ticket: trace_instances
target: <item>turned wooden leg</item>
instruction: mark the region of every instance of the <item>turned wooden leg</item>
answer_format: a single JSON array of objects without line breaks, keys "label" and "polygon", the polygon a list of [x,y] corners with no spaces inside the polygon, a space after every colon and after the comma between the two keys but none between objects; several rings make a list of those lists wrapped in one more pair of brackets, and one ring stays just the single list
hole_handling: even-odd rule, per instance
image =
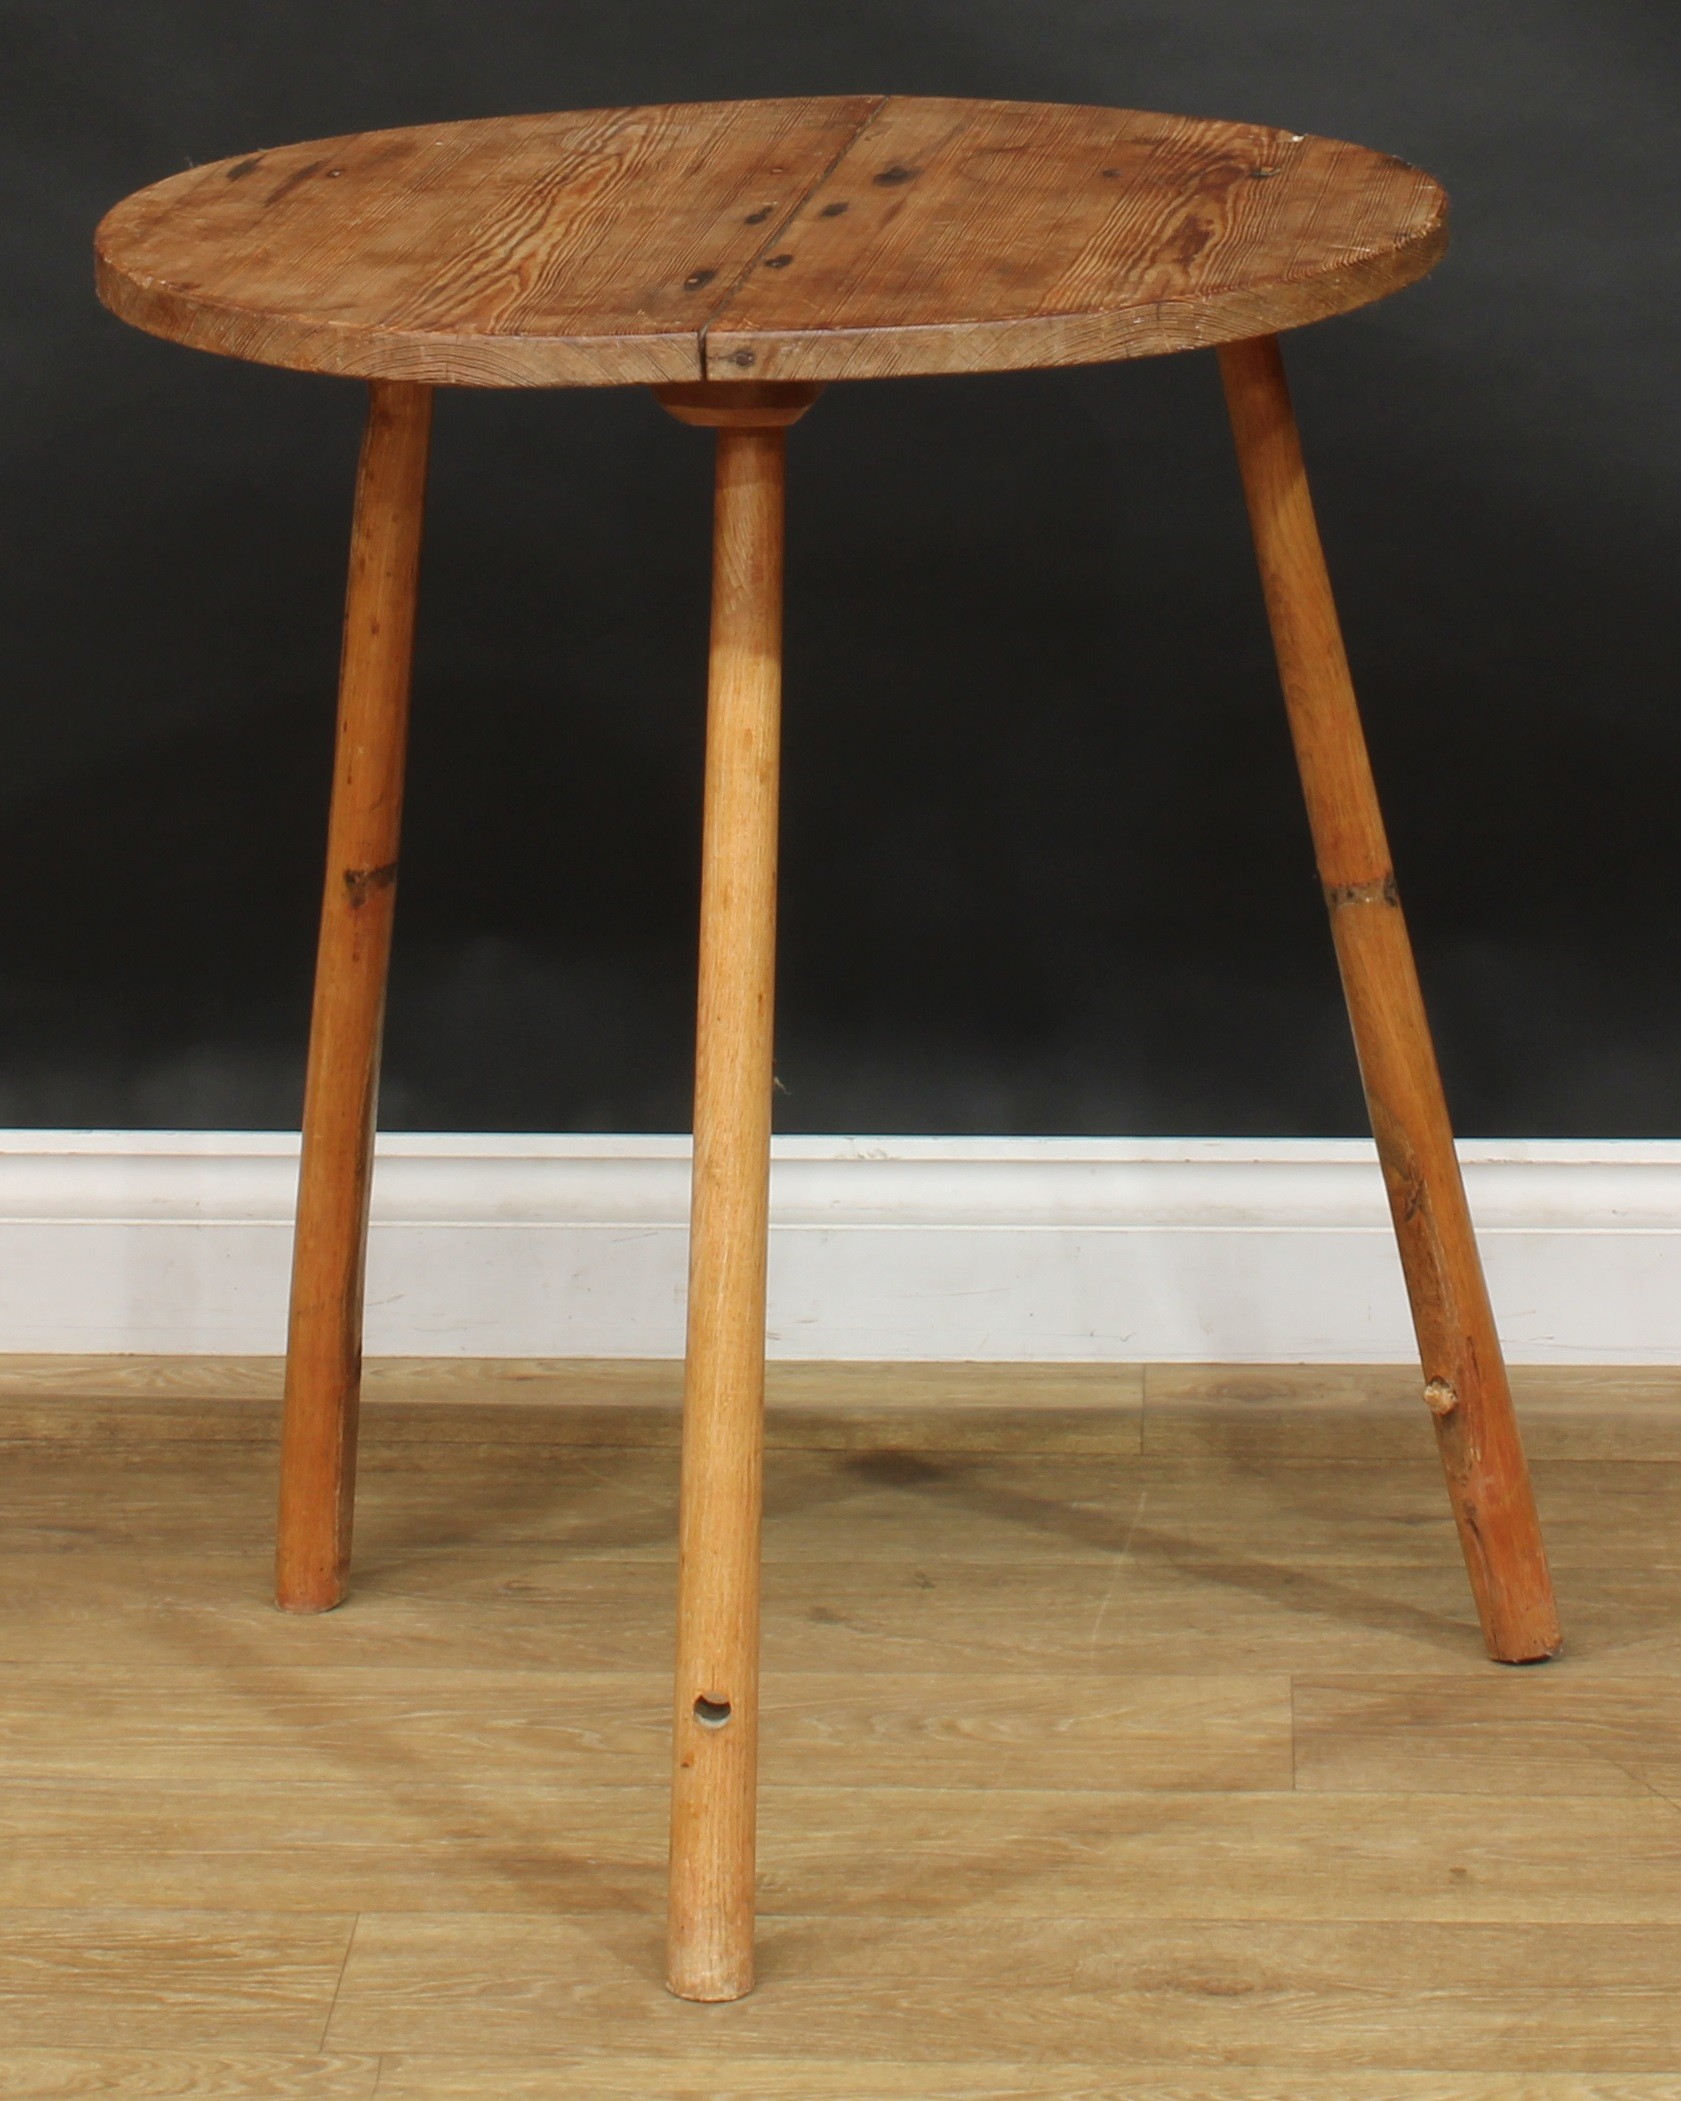
[{"label": "turned wooden leg", "polygon": [[341,672],[335,768],[305,1095],[284,1406],[277,1554],[277,1602],[291,1612],[327,1611],[343,1596],[350,1552],[361,1359],[364,1266],[383,1015],[395,895],[417,577],[433,392],[425,385],[378,381],[372,384],[356,494]]},{"label": "turned wooden leg", "polygon": [[1556,1654],[1561,1635],[1541,1533],[1419,986],[1310,498],[1277,339],[1261,338],[1222,347],[1220,360],[1299,769],[1369,1108],[1405,1273],[1430,1408],[1487,1648],[1494,1659],[1515,1664]]},{"label": "turned wooden leg", "polygon": [[660,400],[683,420],[717,427],[714,582],[705,776],[688,1323],[682,1450],[667,1977],[671,1991],[690,2000],[733,2000],[753,1986],[765,1303],[772,1081],[785,432],[814,389],[705,385],[659,389]]}]

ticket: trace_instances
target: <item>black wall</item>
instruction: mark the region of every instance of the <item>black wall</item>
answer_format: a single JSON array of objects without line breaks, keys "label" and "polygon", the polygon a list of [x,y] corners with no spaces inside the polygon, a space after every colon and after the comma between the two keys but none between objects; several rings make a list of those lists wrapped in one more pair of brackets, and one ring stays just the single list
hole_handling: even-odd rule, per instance
[{"label": "black wall", "polygon": [[[0,620],[0,1123],[290,1125],[297,1117],[359,387],[207,359],[127,331],[93,302],[88,238],[109,203],[189,162],[334,131],[544,107],[807,91],[967,93],[1178,108],[1354,137],[1430,167],[1455,197],[1456,246],[1433,282],[1288,345],[1323,521],[1459,1125],[1467,1133],[1681,1133],[1681,997],[1676,980],[1681,306],[1681,13],[1671,0],[1032,0],[739,0],[731,7],[550,0],[16,0],[0,7],[6,150]],[[1210,358],[1183,357],[1101,370],[834,389],[793,439],[780,1121],[785,1130],[1334,1133],[1360,1128],[1359,1102]],[[634,392],[445,396],[440,406],[384,1121],[407,1127],[668,1129],[685,1125],[708,529],[708,445]]]}]

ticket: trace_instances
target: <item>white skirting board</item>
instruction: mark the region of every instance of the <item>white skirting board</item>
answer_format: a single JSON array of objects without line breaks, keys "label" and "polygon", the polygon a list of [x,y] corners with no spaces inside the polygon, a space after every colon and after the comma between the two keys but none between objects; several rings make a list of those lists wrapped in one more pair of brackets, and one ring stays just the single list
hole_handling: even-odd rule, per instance
[{"label": "white skirting board", "polygon": [[[1279,1362],[1404,1362],[1413,1340],[1372,1146],[1340,1140],[798,1138],[776,1142],[768,1330],[773,1355],[807,1359]],[[390,1356],[666,1357],[681,1355],[689,1157],[686,1137],[392,1135],[379,1141],[368,1284],[367,1351]],[[277,1133],[0,1132],[0,1352],[257,1353],[283,1349],[297,1136]],[[1514,1362],[1681,1363],[1681,1141],[1469,1141],[1460,1148],[1502,1333]]]}]

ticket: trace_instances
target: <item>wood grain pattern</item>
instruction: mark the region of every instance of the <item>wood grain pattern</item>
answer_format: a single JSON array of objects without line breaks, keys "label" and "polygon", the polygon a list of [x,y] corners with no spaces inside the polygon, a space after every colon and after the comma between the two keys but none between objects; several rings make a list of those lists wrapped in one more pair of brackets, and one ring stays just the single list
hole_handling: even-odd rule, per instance
[{"label": "wood grain pattern", "polygon": [[1050,367],[1182,350],[1298,325],[1368,302],[1426,273],[1445,246],[1445,201],[1437,185],[1413,168],[1362,148],[1256,126],[1076,106],[890,99],[706,326],[707,371],[774,379],[822,379]]},{"label": "wood grain pattern", "polygon": [[[957,2101],[1669,2101],[1677,2055],[1681,1531],[1672,1472],[1640,1458],[1550,1461],[1543,1484],[1570,1554],[1571,1652],[1544,1673],[1490,1673],[1430,1495],[1434,1457],[1314,1460],[1256,1445],[1138,1454],[1135,1418],[1087,1405],[1120,1443],[1104,1460],[1057,1450],[1063,1408],[1027,1409],[991,1455],[940,1444],[940,1400],[975,1395],[972,1367],[800,1367],[802,1421],[865,1421],[872,1443],[790,1449],[768,1465],[760,1988],[735,2006],[684,2008],[660,1987],[675,1469],[671,1450],[530,1435],[639,1382],[674,1416],[669,1367],[462,1366],[378,1367],[369,1413],[361,1582],[342,1612],[289,1618],[266,1605],[261,1445],[194,1443],[185,1424],[273,1410],[272,1365],[92,1367],[102,1449],[69,1434],[10,1464],[0,1628],[0,2091],[27,2095],[536,2101],[539,2096]],[[1293,1391],[1324,1449],[1351,1452],[1394,1374],[1149,1367],[1159,1413],[1286,1420]],[[1681,1413],[1676,1375],[1577,1370],[1554,1391],[1555,1422],[1637,1394],[1647,1424]],[[17,1362],[0,1367],[0,1443],[38,1408],[74,1409],[63,1367],[44,1367],[35,1399]],[[1033,1368],[989,1368],[991,1398],[1036,1391]],[[382,1415],[448,1430],[381,1440]],[[176,1427],[147,1433],[148,1391]]]},{"label": "wood grain pattern", "polygon": [[125,321],[197,347],[298,369],[466,385],[583,385],[741,378],[800,381],[1081,363],[1185,349],[1298,325],[1375,300],[1426,273],[1445,245],[1445,200],[1434,181],[1387,155],[1272,128],[1077,106],[862,96],[598,111],[418,127],[299,144],[186,171],[124,200],[103,221],[96,242],[99,294]]},{"label": "wood grain pattern", "polygon": [[1504,1662],[1530,1662],[1556,1654],[1562,1638],[1540,1525],[1476,1241],[1306,478],[1279,347],[1272,337],[1225,346],[1221,366],[1296,756],[1371,1121],[1401,1256],[1430,1408],[1467,1568],[1491,1657]]},{"label": "wood grain pattern", "polygon": [[475,386],[616,384],[703,379],[698,337],[711,310],[877,104],[871,96],[734,104],[694,104],[481,120],[331,138],[238,157],[169,178],[117,205],[95,236],[99,294],[126,321],[194,347],[303,370]]}]

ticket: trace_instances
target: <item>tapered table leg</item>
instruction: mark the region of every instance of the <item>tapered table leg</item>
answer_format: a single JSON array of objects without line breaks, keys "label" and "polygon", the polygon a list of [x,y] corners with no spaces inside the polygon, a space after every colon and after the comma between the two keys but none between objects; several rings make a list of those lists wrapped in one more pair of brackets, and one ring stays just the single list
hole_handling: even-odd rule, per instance
[{"label": "tapered table leg", "polygon": [[315,1612],[332,1608],[343,1595],[350,1553],[361,1360],[364,1267],[383,1015],[392,926],[404,772],[414,617],[432,400],[429,386],[378,380],[372,384],[356,494],[341,672],[335,767],[305,1095],[284,1407],[277,1554],[277,1602],[288,1611]]},{"label": "tapered table leg", "polygon": [[1369,1109],[1405,1273],[1430,1408],[1487,1648],[1495,1660],[1515,1663],[1548,1657],[1560,1647],[1560,1632],[1545,1550],[1468,1206],[1306,479],[1277,339],[1261,338],[1222,347],[1221,365],[1299,769]]},{"label": "tapered table leg", "polygon": [[780,712],[785,428],[816,390],[700,386],[659,390],[673,414],[717,428],[713,603],[705,775],[690,1261],[681,1483],[667,1977],[673,1993],[695,2000],[735,1999],[753,1986],[765,1298],[771,1120]]}]

